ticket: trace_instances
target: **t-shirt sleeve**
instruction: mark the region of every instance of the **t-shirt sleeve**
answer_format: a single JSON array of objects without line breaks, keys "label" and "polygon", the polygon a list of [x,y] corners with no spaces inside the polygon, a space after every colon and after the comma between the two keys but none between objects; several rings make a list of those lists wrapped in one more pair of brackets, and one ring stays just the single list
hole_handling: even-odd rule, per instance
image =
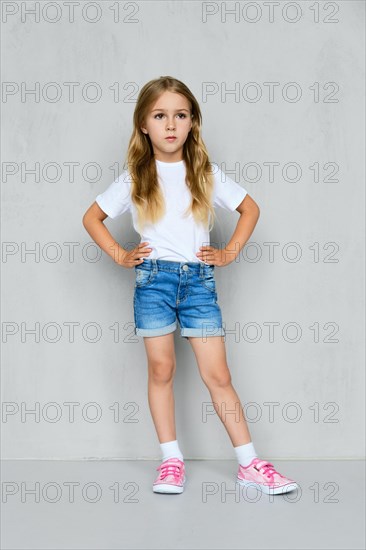
[{"label": "t-shirt sleeve", "polygon": [[105,191],[97,196],[95,200],[102,210],[112,219],[122,214],[128,210],[131,210],[131,195],[130,197],[131,183],[130,176],[128,170],[124,170],[109,186]]},{"label": "t-shirt sleeve", "polygon": [[213,205],[223,208],[232,212],[238,207],[248,193],[246,189],[245,189],[223,172],[216,166],[212,164],[212,169],[214,173],[214,186]]}]

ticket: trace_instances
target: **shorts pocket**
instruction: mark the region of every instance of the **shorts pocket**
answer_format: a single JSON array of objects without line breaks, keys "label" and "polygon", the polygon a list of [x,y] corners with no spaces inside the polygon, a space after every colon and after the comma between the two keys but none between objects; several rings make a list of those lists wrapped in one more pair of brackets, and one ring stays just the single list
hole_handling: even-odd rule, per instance
[{"label": "shorts pocket", "polygon": [[209,268],[204,270],[204,277],[200,279],[201,284],[207,289],[214,293],[215,291],[216,293],[216,282],[214,276],[214,272],[212,268]]},{"label": "shorts pocket", "polygon": [[149,270],[140,268],[137,266],[135,266],[136,278],[135,283],[135,287],[143,287],[148,285],[152,283],[155,278],[155,276],[153,270]]}]

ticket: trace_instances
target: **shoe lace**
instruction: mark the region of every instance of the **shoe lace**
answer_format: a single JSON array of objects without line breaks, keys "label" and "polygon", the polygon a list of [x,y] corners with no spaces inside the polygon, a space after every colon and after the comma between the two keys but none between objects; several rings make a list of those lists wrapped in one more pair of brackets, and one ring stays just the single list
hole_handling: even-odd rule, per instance
[{"label": "shoe lace", "polygon": [[254,466],[255,469],[268,477],[273,479],[274,474],[280,475],[281,477],[285,477],[280,474],[276,470],[272,464],[268,462],[257,462]]},{"label": "shoe lace", "polygon": [[179,480],[180,474],[181,466],[177,464],[171,463],[164,464],[163,462],[156,470],[160,470],[160,475],[161,479],[163,479],[169,475],[173,476],[175,480]]}]

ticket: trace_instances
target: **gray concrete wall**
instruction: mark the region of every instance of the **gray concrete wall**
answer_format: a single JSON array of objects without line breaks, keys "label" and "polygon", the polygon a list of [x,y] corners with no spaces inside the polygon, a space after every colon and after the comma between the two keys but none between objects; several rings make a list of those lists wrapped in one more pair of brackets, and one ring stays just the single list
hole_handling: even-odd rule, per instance
[{"label": "gray concrete wall", "polygon": [[[234,385],[242,401],[257,452],[268,458],[361,458],[364,454],[364,81],[364,2],[316,3],[317,13],[309,2],[279,3],[272,14],[264,3],[237,2],[236,14],[226,13],[235,3],[163,2],[124,2],[100,2],[77,5],[73,19],[62,1],[45,10],[45,3],[10,3],[3,13],[2,194],[2,344],[3,458],[159,458],[160,451],[147,400],[147,367],[143,340],[133,334],[134,271],[121,268],[92,243],[81,222],[85,210],[120,172],[132,129],[132,116],[138,91],[150,79],[169,74],[185,82],[199,100],[203,115],[203,137],[213,162],[245,188],[261,208],[260,221],[237,261],[215,272],[227,335],[226,350]],[[177,437],[185,458],[235,458],[227,433],[210,406],[210,396],[199,375],[193,352],[178,330],[175,335],[177,364],[175,385]],[[121,245],[127,248],[139,242],[128,214],[105,223]],[[219,222],[211,234],[213,244],[229,241],[239,215],[219,210]],[[37,14],[21,13],[21,4]]]}]

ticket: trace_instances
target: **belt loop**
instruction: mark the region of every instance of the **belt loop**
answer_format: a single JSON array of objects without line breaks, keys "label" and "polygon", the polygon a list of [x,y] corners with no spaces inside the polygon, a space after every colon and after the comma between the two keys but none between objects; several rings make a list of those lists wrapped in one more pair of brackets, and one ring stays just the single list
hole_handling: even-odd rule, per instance
[{"label": "belt loop", "polygon": [[158,270],[157,263],[157,259],[153,258],[152,261],[153,268],[152,270],[154,275],[156,274]]},{"label": "belt loop", "polygon": [[203,265],[204,265],[201,261],[200,264],[200,269],[199,278],[202,279],[204,278],[204,269]]}]

